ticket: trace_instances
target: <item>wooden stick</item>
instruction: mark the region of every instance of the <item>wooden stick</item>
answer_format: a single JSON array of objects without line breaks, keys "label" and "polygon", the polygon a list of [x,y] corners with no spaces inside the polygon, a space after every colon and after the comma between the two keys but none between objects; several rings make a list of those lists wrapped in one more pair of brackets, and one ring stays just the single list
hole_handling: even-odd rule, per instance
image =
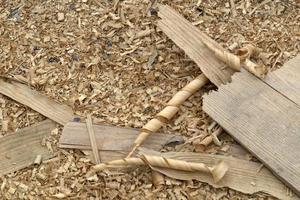
[{"label": "wooden stick", "polygon": [[96,164],[100,164],[101,162],[98,149],[96,141],[96,139],[93,127],[92,121],[91,114],[88,114],[87,116],[86,123],[89,135],[91,145],[94,158],[94,160]]},{"label": "wooden stick", "polygon": [[119,160],[116,160],[105,163],[103,163],[93,166],[92,170],[88,175],[92,174],[98,171],[101,171],[107,168],[112,167],[119,166],[142,165],[150,165],[148,166],[167,168],[178,170],[187,171],[193,172],[198,171],[211,174],[215,182],[217,182],[221,180],[224,176],[228,170],[228,166],[225,162],[221,162],[218,164],[211,167],[209,167],[202,163],[187,162],[182,160],[178,160],[166,158],[158,156],[156,156],[142,155],[141,157],[127,158]]},{"label": "wooden stick", "polygon": [[161,128],[163,124],[169,120],[178,112],[179,108],[180,105],[193,94],[202,87],[209,81],[204,74],[201,74],[195,79],[189,83],[172,97],[172,98],[168,103],[166,107],[159,113],[157,114],[156,118],[150,120],[147,124],[143,126],[139,135],[136,139],[134,143],[134,146],[132,150],[128,155],[127,158],[131,157],[131,156],[135,151],[145,140],[151,133],[155,133],[156,132]]}]

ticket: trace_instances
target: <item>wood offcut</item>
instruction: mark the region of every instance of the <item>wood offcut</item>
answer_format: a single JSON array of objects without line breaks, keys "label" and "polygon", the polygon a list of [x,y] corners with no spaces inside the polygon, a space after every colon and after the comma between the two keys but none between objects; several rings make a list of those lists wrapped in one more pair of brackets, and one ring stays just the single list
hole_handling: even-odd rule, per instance
[{"label": "wood offcut", "polygon": [[255,77],[246,71],[235,74],[232,79],[232,83],[222,86],[216,91],[204,97],[203,109],[231,135],[267,166],[276,175],[295,191],[299,196],[300,192],[300,153],[300,133],[300,111],[299,96],[300,92],[299,88],[300,80],[299,56],[287,63],[280,71],[271,73],[265,82]]},{"label": "wood offcut", "polygon": [[[101,125],[93,125],[97,145],[99,149],[101,157],[101,161],[104,162],[124,158],[128,153],[131,150],[132,144],[139,133],[138,129],[119,127],[115,126]],[[87,129],[85,123],[70,122],[65,125],[59,143],[59,147],[64,148],[74,148],[84,150],[91,150],[91,147]],[[180,136],[165,134],[157,133],[148,137],[143,146],[155,150],[160,150],[163,146],[167,145],[174,145],[183,143],[183,138]]]},{"label": "wood offcut", "polygon": [[206,46],[202,41],[204,40],[211,44],[215,47],[221,50],[225,50],[222,46],[213,40],[208,36],[202,32],[174,10],[168,6],[164,5],[159,5],[159,16],[162,19],[158,21],[158,27],[177,45],[199,66],[201,70],[209,80],[217,86],[227,83],[231,78],[231,76],[235,71],[227,67],[225,63],[218,59]]},{"label": "wood offcut", "polygon": [[59,104],[45,96],[23,84],[12,81],[13,82],[8,82],[0,79],[0,93],[16,101],[29,107],[52,120],[62,125],[65,124],[73,119],[73,112],[71,108],[67,106]]},{"label": "wood offcut", "polygon": [[50,120],[46,120],[36,124],[22,129],[13,134],[8,135],[0,138],[0,176],[9,173],[19,170],[23,168],[27,167],[35,162],[36,158],[39,156],[43,159],[47,159],[53,156],[48,150],[47,147],[42,146],[41,144],[44,137],[48,136],[55,127],[55,123]]},{"label": "wood offcut", "polygon": [[261,164],[256,162],[246,160],[228,156],[214,155],[210,154],[187,152],[173,152],[161,153],[150,150],[141,147],[140,152],[142,154],[157,155],[169,158],[175,159],[184,160],[188,162],[198,162],[203,163],[210,166],[215,164],[223,160],[229,167],[228,171],[222,180],[217,183],[213,181],[212,177],[206,174],[197,172],[178,172],[178,170],[167,169],[163,168],[153,167],[154,169],[163,174],[170,177],[181,180],[190,180],[195,179],[200,181],[205,182],[217,188],[228,187],[244,193],[253,194],[258,192],[262,192],[273,195],[275,197],[286,200],[300,200],[295,194],[287,193],[287,187],[272,174],[269,170],[265,168],[261,168]]}]

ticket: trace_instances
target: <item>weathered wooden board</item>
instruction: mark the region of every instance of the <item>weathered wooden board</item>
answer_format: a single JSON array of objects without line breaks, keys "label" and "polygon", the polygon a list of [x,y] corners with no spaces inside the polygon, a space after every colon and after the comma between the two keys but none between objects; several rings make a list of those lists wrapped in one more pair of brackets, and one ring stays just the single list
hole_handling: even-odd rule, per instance
[{"label": "weathered wooden board", "polygon": [[[139,130],[131,128],[127,128],[114,126],[102,125],[93,125],[94,130],[96,139],[97,145],[100,151],[101,160],[106,161],[105,155],[106,155],[105,151],[115,151],[115,156],[110,157],[118,158],[122,157],[131,150],[133,142],[138,135],[139,134]],[[65,125],[58,145],[62,148],[74,148],[86,150],[91,150],[91,147],[88,133],[87,128],[85,123],[70,122]],[[164,145],[173,142],[182,143],[184,139],[180,136],[166,134],[154,133],[156,134],[151,134],[142,147],[152,148],[150,149],[158,150]]]},{"label": "weathered wooden board", "polygon": [[231,80],[231,76],[233,72],[230,68],[226,68],[224,63],[216,58],[214,54],[203,44],[202,40],[208,41],[219,49],[223,49],[222,46],[217,43],[193,25],[170,7],[165,5],[159,5],[159,16],[162,19],[158,21],[158,27],[176,44],[193,60],[200,68],[207,78],[217,86],[226,83]]},{"label": "weathered wooden board", "polygon": [[[285,83],[289,83],[280,89],[277,84],[281,86],[280,82],[275,82],[270,86],[271,83],[266,83],[245,71],[235,74],[232,78],[232,83],[219,87],[218,92],[214,92],[204,97],[203,109],[238,141],[258,158],[278,176],[282,180],[293,189],[299,196],[300,192],[300,130],[300,107],[296,102],[298,97],[292,95],[291,98],[287,97],[295,89],[299,95],[298,88],[290,89],[288,93],[283,88],[292,88],[294,83],[298,87],[300,83],[300,76],[293,77],[293,82],[282,80]],[[277,91],[284,90],[281,92]]]},{"label": "weathered wooden board", "polygon": [[47,148],[41,145],[42,140],[45,136],[49,135],[51,131],[55,128],[55,123],[50,120],[46,120],[42,122],[26,128],[20,130],[13,134],[0,138],[0,176],[9,173],[13,172],[31,165],[34,161],[37,155],[41,155],[43,159],[47,159],[53,156],[48,150]]},{"label": "weathered wooden board", "polygon": [[286,63],[285,62],[284,67],[283,67],[269,74],[264,80],[264,82],[265,82],[273,88],[288,98],[300,106],[300,55],[297,55],[297,56]]},{"label": "weathered wooden board", "polygon": [[287,194],[287,187],[281,182],[266,168],[262,168],[260,163],[244,160],[232,157],[216,155],[195,153],[189,152],[176,152],[160,153],[145,149],[141,149],[140,153],[145,154],[156,155],[160,155],[164,157],[188,161],[191,162],[199,162],[204,163],[209,166],[211,166],[217,163],[222,160],[229,165],[229,170],[221,181],[216,184],[213,180],[211,176],[207,174],[199,172],[186,172],[169,169],[159,168],[155,168],[160,172],[170,177],[183,180],[187,180],[196,179],[200,181],[208,183],[216,187],[228,187],[244,193],[252,194],[258,192],[264,192],[272,195],[280,199],[288,200],[295,199],[300,199],[294,194]]},{"label": "weathered wooden board", "polygon": [[54,121],[63,125],[72,120],[73,118],[73,112],[71,108],[67,106],[58,104],[54,101],[43,95],[23,84],[15,82],[7,82],[1,79],[0,80],[0,93],[4,94],[4,95],[9,97],[14,100],[29,107],[43,115],[53,120]]}]

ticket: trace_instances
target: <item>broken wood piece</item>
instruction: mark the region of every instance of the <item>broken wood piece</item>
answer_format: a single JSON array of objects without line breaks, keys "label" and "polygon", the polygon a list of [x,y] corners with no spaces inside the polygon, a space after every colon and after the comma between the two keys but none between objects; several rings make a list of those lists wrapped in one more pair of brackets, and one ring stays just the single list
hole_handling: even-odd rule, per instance
[{"label": "broken wood piece", "polygon": [[209,43],[222,50],[224,50],[224,48],[205,34],[202,32],[174,10],[168,6],[164,5],[160,5],[158,15],[162,19],[158,21],[158,27],[177,45],[193,60],[194,60],[206,77],[213,83],[217,86],[224,84],[231,80],[231,75],[235,72],[229,68],[224,68],[225,64],[213,55],[209,49],[204,47],[203,40],[210,42]]},{"label": "broken wood piece", "polygon": [[263,192],[271,195],[277,198],[287,200],[300,200],[295,194],[287,194],[287,187],[272,174],[267,168],[263,168],[258,171],[261,167],[261,163],[236,158],[227,156],[216,155],[200,153],[186,152],[172,152],[162,153],[147,149],[143,148],[139,148],[140,154],[155,155],[173,159],[184,160],[188,162],[198,162],[203,163],[209,166],[215,165],[222,159],[229,167],[227,172],[223,179],[218,182],[219,183],[214,183],[212,177],[207,174],[198,172],[193,172],[181,171],[170,169],[155,167],[152,168],[169,177],[181,180],[198,180],[202,182],[205,182],[217,188],[226,187],[245,193],[249,194],[253,194],[259,192]]},{"label": "broken wood piece", "polygon": [[210,167],[202,163],[198,163],[188,162],[182,160],[178,160],[166,158],[159,156],[141,155],[140,157],[128,158],[117,160],[99,164],[92,167],[92,173],[99,171],[101,171],[107,168],[114,167],[127,166],[134,165],[132,166],[141,165],[147,165],[155,167],[159,167],[172,169],[184,171],[194,172],[196,171],[211,174],[215,182],[219,181],[223,178],[226,173],[228,169],[228,166],[223,162],[222,161],[217,164]]},{"label": "broken wood piece", "polygon": [[87,128],[90,141],[92,150],[95,163],[97,164],[101,163],[98,149],[95,135],[94,131],[93,126],[91,115],[92,114],[88,114],[87,116],[86,123]]},{"label": "broken wood piece", "polygon": [[180,105],[198,90],[205,85],[208,81],[208,80],[203,73],[195,79],[189,83],[172,97],[167,104],[167,105],[161,112],[157,114],[156,118],[155,118],[151,120],[143,126],[139,135],[134,142],[134,145],[131,151],[127,156],[127,158],[131,156],[139,146],[141,146],[146,139],[149,135],[156,132],[161,128],[164,123],[168,121],[178,112],[179,108]]},{"label": "broken wood piece", "polygon": [[[231,83],[220,87],[218,92],[213,92],[204,97],[203,110],[211,116],[216,121],[232,136],[242,145],[246,148],[271,170],[292,189],[298,194],[300,194],[300,167],[300,148],[299,144],[300,138],[299,131],[300,133],[300,105],[295,102],[299,97],[296,96],[300,94],[299,90],[300,76],[292,76],[291,79],[295,85],[283,81],[270,84],[267,80],[260,80],[250,74],[246,70],[234,75]],[[282,66],[281,70],[276,76],[287,70],[289,74],[299,74],[299,68],[293,65]],[[290,88],[288,92],[281,93],[282,88]],[[273,72],[269,74],[273,78]],[[296,58],[299,63],[299,57]],[[296,91],[295,94],[290,91]]]},{"label": "broken wood piece", "polygon": [[16,171],[23,168],[27,167],[35,162],[36,158],[39,156],[44,159],[48,159],[54,156],[47,149],[47,148],[42,146],[41,142],[44,137],[48,136],[55,127],[55,123],[50,120],[46,120],[36,124],[19,130],[15,133],[0,138],[0,176]]},{"label": "broken wood piece", "polygon": [[27,86],[16,82],[7,82],[1,79],[0,80],[0,93],[16,101],[29,107],[52,120],[62,125],[65,124],[73,119],[73,112],[71,108],[67,106],[59,104],[45,96],[36,91],[31,89]]},{"label": "broken wood piece", "polygon": [[[121,127],[104,125],[95,125],[94,123],[93,128],[95,133],[96,141],[101,157],[101,161],[105,162],[117,159],[120,159],[127,155],[130,150],[135,139],[139,135],[139,130],[137,129]],[[59,147],[64,148],[74,148],[84,150],[91,150],[91,147],[87,129],[85,123],[70,122],[65,125],[60,138],[59,143]],[[143,145],[144,147],[156,150],[160,150],[164,146],[180,144],[184,142],[182,136],[173,135],[167,134],[155,133],[157,134],[150,135]]]},{"label": "broken wood piece", "polygon": [[201,141],[198,143],[199,142],[194,142],[194,145],[196,145],[198,150],[201,150],[199,151],[203,152],[207,146],[213,142],[214,138],[215,137],[219,136],[223,131],[222,127],[218,127],[212,134],[206,137]]}]

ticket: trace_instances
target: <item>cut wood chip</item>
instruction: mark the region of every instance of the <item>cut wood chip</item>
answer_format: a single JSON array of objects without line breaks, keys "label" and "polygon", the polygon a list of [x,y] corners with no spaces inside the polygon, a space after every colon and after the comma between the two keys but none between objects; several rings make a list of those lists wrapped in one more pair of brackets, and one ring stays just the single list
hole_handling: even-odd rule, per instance
[{"label": "cut wood chip", "polygon": [[183,152],[175,152],[161,153],[151,150],[143,148],[140,148],[140,153],[143,154],[162,156],[166,158],[182,160],[189,162],[198,162],[203,163],[209,166],[217,164],[222,159],[229,167],[227,172],[223,179],[218,182],[219,183],[214,183],[212,177],[207,174],[198,172],[193,172],[181,171],[170,169],[155,167],[151,167],[155,170],[170,177],[181,180],[189,180],[193,179],[208,183],[213,186],[218,188],[223,187],[228,187],[233,189],[244,193],[251,194],[259,192],[263,192],[274,196],[280,199],[289,200],[300,200],[295,194],[287,194],[287,187],[274,176],[268,169],[264,168],[261,169],[261,164],[259,163],[236,158],[218,155],[205,154],[201,153]]},{"label": "cut wood chip", "polygon": [[242,145],[246,148],[279,177],[283,181],[300,196],[300,144],[299,146],[300,138],[300,105],[298,99],[300,99],[300,90],[299,86],[300,80],[299,66],[300,60],[298,55],[295,60],[287,63],[280,71],[268,74],[270,77],[265,80],[261,80],[253,76],[246,71],[235,74],[231,83],[220,87],[218,92],[215,91],[204,97],[203,110],[208,114]]},{"label": "cut wood chip", "polygon": [[9,173],[13,172],[26,167],[36,162],[40,162],[41,158],[46,159],[54,156],[46,148],[41,145],[42,139],[47,136],[50,135],[51,131],[55,128],[55,123],[50,120],[45,120],[44,122],[38,123],[34,125],[20,130],[13,134],[0,138],[0,176]]},{"label": "cut wood chip", "polygon": [[[99,151],[100,149],[101,161],[104,162],[123,158],[130,150],[135,139],[139,133],[138,129],[119,127],[115,126],[101,125],[93,125],[94,130],[97,144]],[[85,123],[70,122],[65,125],[59,143],[59,147],[64,148],[74,148],[84,150],[91,150],[91,147],[87,129]],[[180,144],[184,142],[182,136],[179,136],[167,134],[156,133],[149,136],[148,140],[143,144],[143,147],[150,148],[156,150],[160,150],[163,146],[168,145],[171,141],[172,145],[173,143]]]},{"label": "cut wood chip", "polygon": [[7,82],[1,79],[0,80],[0,93],[16,101],[29,107],[52,120],[62,125],[65,124],[73,119],[73,112],[71,108],[67,106],[59,104],[34,90],[30,89],[28,86],[15,82]]}]

